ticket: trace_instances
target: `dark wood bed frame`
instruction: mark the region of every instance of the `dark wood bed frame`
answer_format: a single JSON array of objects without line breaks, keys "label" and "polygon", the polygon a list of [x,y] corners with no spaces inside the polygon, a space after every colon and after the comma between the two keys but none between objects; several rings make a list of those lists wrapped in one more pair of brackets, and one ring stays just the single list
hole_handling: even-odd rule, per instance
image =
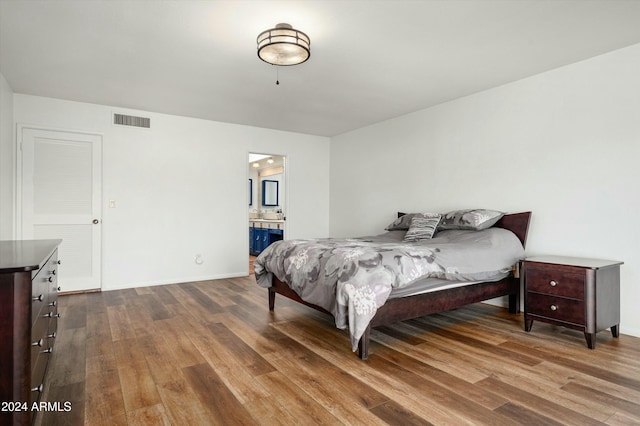
[{"label": "dark wood bed frame", "polygon": [[[514,314],[520,311],[520,283],[518,278],[512,275],[499,281],[493,282],[485,282],[464,286],[430,292],[413,296],[391,299],[387,300],[377,311],[359,342],[358,349],[358,356],[365,361],[368,357],[368,353],[371,328],[389,324],[449,310],[498,297],[508,296],[509,312]],[[516,235],[525,247],[531,212],[518,213],[506,215],[493,226],[510,230]],[[276,293],[330,315],[332,314],[319,306],[303,301],[287,284],[281,281],[274,276],[268,294],[270,311],[274,311],[275,297]]]}]

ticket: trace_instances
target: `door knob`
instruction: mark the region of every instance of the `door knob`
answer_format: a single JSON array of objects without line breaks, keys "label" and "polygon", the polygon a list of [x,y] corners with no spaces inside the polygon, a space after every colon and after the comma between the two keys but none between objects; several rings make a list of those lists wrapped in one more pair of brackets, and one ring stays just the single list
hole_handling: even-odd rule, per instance
[{"label": "door knob", "polygon": [[94,224],[98,224],[99,222],[99,220],[97,219],[95,219],[91,222]]}]

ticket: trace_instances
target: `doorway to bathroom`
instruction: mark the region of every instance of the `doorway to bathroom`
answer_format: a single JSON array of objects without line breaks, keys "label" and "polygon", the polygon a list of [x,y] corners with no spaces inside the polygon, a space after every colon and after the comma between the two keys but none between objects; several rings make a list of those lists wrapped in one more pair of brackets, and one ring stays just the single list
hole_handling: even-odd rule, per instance
[{"label": "doorway to bathroom", "polygon": [[249,222],[248,227],[249,255],[249,274],[253,275],[253,263],[256,257],[270,245],[277,241],[284,239],[286,235],[286,210],[287,204],[286,171],[286,157],[282,155],[259,153],[248,153],[248,214]]}]

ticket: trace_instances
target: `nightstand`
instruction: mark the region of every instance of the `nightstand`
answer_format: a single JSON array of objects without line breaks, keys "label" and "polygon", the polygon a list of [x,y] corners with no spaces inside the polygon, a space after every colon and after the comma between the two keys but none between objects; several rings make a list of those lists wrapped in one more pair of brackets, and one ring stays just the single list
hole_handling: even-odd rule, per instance
[{"label": "nightstand", "polygon": [[620,317],[620,266],[623,262],[607,260],[553,256],[529,257],[522,261],[521,278],[525,293],[524,330],[530,332],[534,320],[541,321],[583,331],[589,348],[594,350],[596,342],[596,333],[607,328],[611,329],[612,337],[618,337]]}]

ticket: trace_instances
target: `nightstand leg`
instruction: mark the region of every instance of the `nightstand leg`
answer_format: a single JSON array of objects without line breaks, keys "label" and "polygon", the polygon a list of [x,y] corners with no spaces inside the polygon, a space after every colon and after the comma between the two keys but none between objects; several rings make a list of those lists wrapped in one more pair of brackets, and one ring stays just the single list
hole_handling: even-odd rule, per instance
[{"label": "nightstand leg", "polygon": [[616,338],[620,337],[619,336],[619,324],[617,324],[615,325],[610,327],[611,332],[613,337]]},{"label": "nightstand leg", "polygon": [[596,333],[587,333],[585,332],[584,334],[586,339],[588,348],[591,349],[595,349],[596,341]]},{"label": "nightstand leg", "polygon": [[526,332],[530,332],[531,328],[532,328],[533,320],[527,319],[525,319],[524,324],[524,329]]}]

